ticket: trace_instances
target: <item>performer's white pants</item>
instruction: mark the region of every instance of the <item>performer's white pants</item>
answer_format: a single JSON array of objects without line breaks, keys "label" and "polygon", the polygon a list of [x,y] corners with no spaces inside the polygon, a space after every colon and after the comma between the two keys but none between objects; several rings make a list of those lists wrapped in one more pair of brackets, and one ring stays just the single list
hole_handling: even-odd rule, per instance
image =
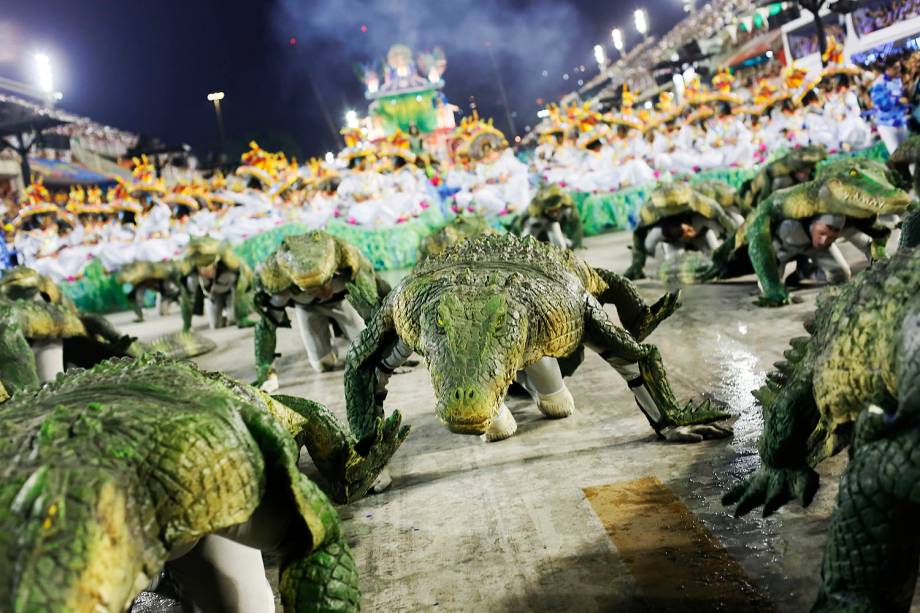
[{"label": "performer's white pants", "polygon": [[350,342],[356,339],[365,327],[364,321],[349,302],[343,300],[335,303],[320,305],[296,306],[295,311],[295,316],[303,343],[311,366],[318,371],[324,370],[323,366],[332,367],[335,363],[335,356],[333,352],[331,330],[330,325],[332,320],[336,321]]}]

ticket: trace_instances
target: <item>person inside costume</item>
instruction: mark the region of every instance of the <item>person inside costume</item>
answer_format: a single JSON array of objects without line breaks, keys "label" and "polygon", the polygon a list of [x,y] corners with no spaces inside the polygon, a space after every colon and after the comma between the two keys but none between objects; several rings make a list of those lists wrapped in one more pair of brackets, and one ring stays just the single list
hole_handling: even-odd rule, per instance
[{"label": "person inside costume", "polygon": [[797,269],[784,280],[787,287],[797,287],[805,280],[810,279],[831,284],[845,283],[851,276],[850,267],[836,242],[841,236],[847,220],[843,215],[825,214],[804,220],[794,219],[784,219],[777,225],[773,238],[773,242],[780,278],[783,277],[785,269],[789,263],[795,262]]},{"label": "person inside costume", "polygon": [[191,330],[192,314],[204,314],[211,330],[224,327],[229,323],[235,323],[239,327],[246,327],[253,324],[247,319],[250,305],[248,291],[251,286],[252,271],[230,248],[228,244],[209,236],[195,238],[189,241],[186,253],[179,266],[180,303],[182,314],[184,331]]}]

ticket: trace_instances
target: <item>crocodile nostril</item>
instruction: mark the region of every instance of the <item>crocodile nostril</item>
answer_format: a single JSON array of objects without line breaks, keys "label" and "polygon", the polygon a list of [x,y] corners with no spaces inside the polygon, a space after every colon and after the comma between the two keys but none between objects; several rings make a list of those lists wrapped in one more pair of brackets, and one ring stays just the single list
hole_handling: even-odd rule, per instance
[{"label": "crocodile nostril", "polygon": [[453,398],[458,401],[462,399],[462,394],[461,389],[457,388],[458,389],[455,389],[453,394]]},{"label": "crocodile nostril", "polygon": [[471,400],[475,399],[476,395],[476,390],[473,388],[468,388],[467,391],[466,396],[467,400]]}]

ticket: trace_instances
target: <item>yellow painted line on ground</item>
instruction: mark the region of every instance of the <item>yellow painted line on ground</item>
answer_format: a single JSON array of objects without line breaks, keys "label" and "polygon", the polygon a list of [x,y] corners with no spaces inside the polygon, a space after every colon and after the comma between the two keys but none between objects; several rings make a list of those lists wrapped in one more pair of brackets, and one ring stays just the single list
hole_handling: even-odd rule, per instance
[{"label": "yellow painted line on ground", "polygon": [[651,611],[744,611],[765,612],[774,610],[768,599],[754,586],[741,567],[673,492],[654,476],[642,479],[586,488],[584,493],[634,579],[638,596]]}]

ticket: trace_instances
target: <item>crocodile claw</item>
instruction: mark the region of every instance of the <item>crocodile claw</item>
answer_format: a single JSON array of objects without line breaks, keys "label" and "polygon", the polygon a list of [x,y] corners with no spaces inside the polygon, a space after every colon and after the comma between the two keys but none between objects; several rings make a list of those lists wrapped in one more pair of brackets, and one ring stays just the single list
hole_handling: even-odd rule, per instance
[{"label": "crocodile claw", "polygon": [[733,430],[729,427],[716,424],[695,424],[697,425],[675,426],[667,427],[661,430],[660,435],[669,442],[688,443],[702,442],[704,440],[726,438],[733,434]]},{"label": "crocodile claw", "polygon": [[624,276],[628,279],[633,280],[637,280],[646,278],[644,272],[641,267],[635,267],[631,266],[624,272]]},{"label": "crocodile claw", "polygon": [[401,425],[402,416],[399,411],[395,411],[386,419],[379,418],[375,420],[374,431],[350,447],[343,468],[341,476],[334,485],[334,498],[339,502],[346,502],[363,496],[374,483],[410,431],[410,427]]},{"label": "crocodile claw", "polygon": [[680,290],[677,290],[664,295],[648,309],[647,313],[637,331],[637,335],[636,340],[640,342],[646,338],[656,329],[658,325],[672,314],[679,308],[682,294]]},{"label": "crocodile claw", "polygon": [[731,418],[731,414],[714,408],[711,400],[708,398],[698,404],[689,402],[682,408],[678,414],[673,417],[676,426],[684,426],[704,424],[709,424],[713,422]]},{"label": "crocodile claw", "polygon": [[744,481],[733,488],[723,496],[722,503],[726,506],[737,504],[735,516],[742,516],[759,506],[763,505],[763,516],[767,517],[791,500],[798,498],[805,507],[810,504],[819,485],[819,478],[817,473],[808,466],[780,469],[764,465]]},{"label": "crocodile claw", "polygon": [[755,302],[756,306],[767,307],[778,307],[790,304],[791,299],[789,294],[785,291],[777,292],[760,296]]}]

